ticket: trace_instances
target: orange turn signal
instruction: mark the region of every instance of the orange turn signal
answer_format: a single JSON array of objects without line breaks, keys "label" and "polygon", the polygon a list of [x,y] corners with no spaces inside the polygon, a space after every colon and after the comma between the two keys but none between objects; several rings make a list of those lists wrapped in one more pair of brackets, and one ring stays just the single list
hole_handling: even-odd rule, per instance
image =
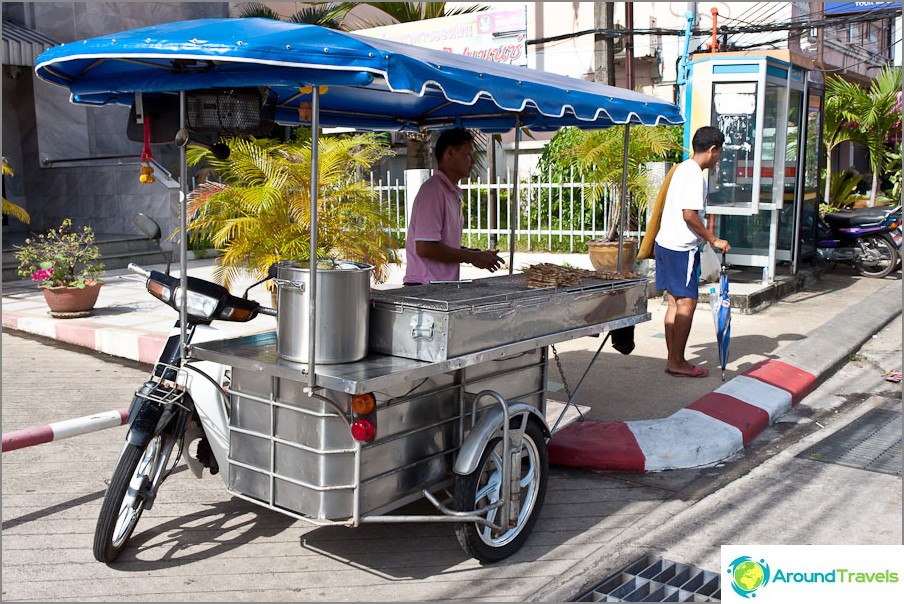
[{"label": "orange turn signal", "polygon": [[371,393],[362,394],[353,396],[351,401],[352,411],[358,415],[365,415],[370,413],[375,409],[376,401],[375,396]]}]

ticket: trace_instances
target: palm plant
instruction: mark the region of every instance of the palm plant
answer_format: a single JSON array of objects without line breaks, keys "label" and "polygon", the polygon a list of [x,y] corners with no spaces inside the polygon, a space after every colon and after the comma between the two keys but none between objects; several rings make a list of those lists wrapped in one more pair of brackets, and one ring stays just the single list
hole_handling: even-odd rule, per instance
[{"label": "palm plant", "polygon": [[886,66],[871,84],[868,90],[837,77],[829,78],[826,83],[827,99],[826,105],[827,121],[830,104],[843,121],[839,122],[839,130],[849,129],[853,132],[847,140],[854,140],[865,145],[869,151],[872,176],[872,185],[868,206],[874,206],[880,178],[888,163],[888,151],[887,142],[901,120],[900,108],[896,108],[898,100],[897,94],[901,89],[901,68]]},{"label": "palm plant", "polygon": [[[314,2],[294,13],[286,20],[290,22],[316,25],[337,30],[348,30],[343,24],[344,19],[357,3],[353,2],[334,3],[330,2]],[[254,2],[239,4],[236,10],[236,16],[243,18],[256,17],[277,20],[283,20],[282,16],[270,7],[262,3]]]},{"label": "palm plant", "polygon": [[[190,237],[206,239],[222,252],[213,277],[228,287],[243,274],[262,278],[273,263],[281,260],[310,259],[310,190],[311,140],[295,140],[284,143],[271,139],[235,138],[227,141],[231,152],[226,160],[217,160],[209,150],[190,146],[188,157],[190,166],[206,161],[218,175],[221,182],[205,182],[189,195],[188,211],[193,218],[188,226]],[[399,246],[388,232],[389,218],[361,175],[376,162],[392,153],[372,133],[322,138],[319,145],[318,256],[358,261],[375,265],[374,276],[379,283],[385,280],[389,262],[398,263],[394,250]]]},{"label": "palm plant", "polygon": [[[30,215],[25,209],[18,205],[7,200],[4,195],[2,198],[2,215],[10,215],[16,218],[24,224],[30,224]],[[8,166],[6,158],[2,157],[2,176],[13,176],[14,172],[11,167]]]},{"label": "palm plant", "polygon": [[[565,157],[592,181],[591,195],[594,200],[602,199],[610,187],[621,188],[624,145],[624,126],[616,126],[605,130],[581,131],[571,149],[566,152]],[[640,209],[645,209],[649,200],[650,183],[645,163],[665,160],[681,150],[681,128],[635,126],[630,129],[627,174],[627,186],[631,204]],[[619,195],[619,203],[611,204],[610,208],[608,240],[615,240],[617,233],[617,226],[621,203]]]},{"label": "palm plant", "polygon": [[479,5],[462,6],[453,8],[447,6],[448,2],[361,2],[378,9],[384,13],[383,18],[361,20],[359,29],[363,27],[373,27],[412,22],[463,14],[468,14],[488,10],[489,6]]},{"label": "palm plant", "polygon": [[[861,88],[852,85],[840,78],[829,78],[826,82],[826,94],[823,118],[823,142],[826,151],[826,155],[829,159],[834,149],[843,142],[861,142],[862,138],[857,130],[851,128],[851,122],[846,118],[844,109],[851,104],[850,95],[860,95]],[[828,206],[834,201],[829,195],[833,189],[831,166],[825,172],[824,205]]]}]

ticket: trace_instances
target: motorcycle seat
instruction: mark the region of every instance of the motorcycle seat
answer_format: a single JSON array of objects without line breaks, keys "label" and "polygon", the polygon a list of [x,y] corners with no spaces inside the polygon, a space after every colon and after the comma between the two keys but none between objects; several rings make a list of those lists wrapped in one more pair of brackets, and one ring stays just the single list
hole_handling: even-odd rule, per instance
[{"label": "motorcycle seat", "polygon": [[883,222],[894,208],[887,206],[880,206],[882,207],[860,208],[840,211],[826,214],[824,218],[827,223],[834,228],[843,228],[858,227],[872,225],[878,225]]}]

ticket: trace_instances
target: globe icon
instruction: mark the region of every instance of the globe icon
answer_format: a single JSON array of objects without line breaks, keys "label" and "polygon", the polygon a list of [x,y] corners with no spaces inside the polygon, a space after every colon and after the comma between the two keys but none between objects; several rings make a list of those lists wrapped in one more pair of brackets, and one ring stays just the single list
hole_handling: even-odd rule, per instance
[{"label": "globe icon", "polygon": [[734,568],[733,577],[735,583],[745,591],[750,592],[754,591],[764,583],[765,578],[763,569],[760,564],[750,559],[739,564]]}]

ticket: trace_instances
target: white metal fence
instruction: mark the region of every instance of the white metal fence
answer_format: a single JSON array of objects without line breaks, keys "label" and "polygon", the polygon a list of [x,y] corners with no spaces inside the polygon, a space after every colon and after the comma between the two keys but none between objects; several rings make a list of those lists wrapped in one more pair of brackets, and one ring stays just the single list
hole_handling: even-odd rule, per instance
[{"label": "white metal fence", "polygon": [[[590,239],[606,236],[617,217],[618,189],[613,187],[606,188],[600,199],[592,199],[592,183],[572,177],[566,182],[555,182],[551,174],[533,173],[521,177],[518,198],[518,209],[514,216],[516,240],[528,248],[574,252],[576,244],[581,244]],[[509,225],[513,187],[511,181],[492,183],[478,179],[459,184],[464,193],[463,205],[465,246],[484,244],[491,238],[508,241]],[[388,173],[385,179],[371,177],[371,188],[378,192],[381,204],[387,211],[393,223],[389,231],[403,239],[406,233],[406,191],[404,183],[398,179],[390,180]],[[642,237],[645,222],[644,212],[633,208],[625,237]]]}]

